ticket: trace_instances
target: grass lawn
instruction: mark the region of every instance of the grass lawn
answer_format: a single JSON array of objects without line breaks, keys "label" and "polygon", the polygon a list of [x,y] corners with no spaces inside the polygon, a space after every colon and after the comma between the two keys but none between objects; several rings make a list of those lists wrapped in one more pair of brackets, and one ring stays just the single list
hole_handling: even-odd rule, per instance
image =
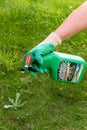
[{"label": "grass lawn", "polygon": [[[75,85],[71,84],[57,82],[52,79],[48,73],[42,74],[37,73],[34,77],[31,77],[27,71],[23,74],[20,73],[20,69],[22,64],[24,54],[39,43],[50,33],[57,28],[68,15],[77,7],[85,0],[82,0],[52,0],[0,0],[0,130],[87,130],[87,68],[82,80],[80,84]],[[87,30],[85,30],[67,40],[63,42],[63,44],[57,47],[56,51],[72,54],[78,55],[82,57],[87,61]],[[18,101],[21,101],[20,106],[16,110],[14,105],[12,108],[5,109],[3,105],[10,105],[14,100],[18,92],[21,95]],[[21,103],[27,102],[25,104],[21,104]],[[17,96],[16,99],[17,100]]]}]

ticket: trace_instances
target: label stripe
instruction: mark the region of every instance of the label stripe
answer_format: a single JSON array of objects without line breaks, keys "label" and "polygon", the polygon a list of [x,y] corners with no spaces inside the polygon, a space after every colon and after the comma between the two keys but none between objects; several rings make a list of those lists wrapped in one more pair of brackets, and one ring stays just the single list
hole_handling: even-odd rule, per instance
[{"label": "label stripe", "polygon": [[32,57],[33,56],[29,55],[26,60],[25,65],[26,66],[28,66],[30,63]]}]

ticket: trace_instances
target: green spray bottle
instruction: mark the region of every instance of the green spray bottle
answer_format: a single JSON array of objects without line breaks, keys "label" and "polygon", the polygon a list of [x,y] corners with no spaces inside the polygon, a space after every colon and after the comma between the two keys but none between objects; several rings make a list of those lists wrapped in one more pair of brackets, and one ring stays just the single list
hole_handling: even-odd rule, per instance
[{"label": "green spray bottle", "polygon": [[[59,52],[55,52],[55,51],[53,52],[48,54],[44,56],[43,57],[43,65],[40,66],[40,68],[45,69],[47,68],[48,69],[51,76],[54,80],[62,82],[72,83],[76,84],[74,83],[80,83],[81,80],[85,71],[86,67],[86,61],[82,58],[79,56],[77,56],[69,54]],[[27,67],[28,70],[31,70],[35,72],[35,70],[31,67],[29,66],[30,62],[31,59],[32,61],[32,57],[33,56],[29,55],[25,63],[25,68]],[[23,69],[22,70],[23,72]]]}]

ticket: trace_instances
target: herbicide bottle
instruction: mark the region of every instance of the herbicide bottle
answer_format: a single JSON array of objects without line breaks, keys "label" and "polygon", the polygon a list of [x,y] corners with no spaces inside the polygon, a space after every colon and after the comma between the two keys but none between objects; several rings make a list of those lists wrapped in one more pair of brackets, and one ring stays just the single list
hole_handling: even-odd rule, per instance
[{"label": "herbicide bottle", "polygon": [[[68,54],[57,52],[53,52],[45,56],[43,56],[43,65],[39,67],[42,68],[46,68],[48,69],[51,76],[54,80],[63,82],[72,83],[80,83],[81,80],[85,71],[86,67],[86,61],[82,58],[78,56]],[[33,69],[31,70],[34,71],[34,69],[30,67],[28,67],[28,71],[29,70]]]}]

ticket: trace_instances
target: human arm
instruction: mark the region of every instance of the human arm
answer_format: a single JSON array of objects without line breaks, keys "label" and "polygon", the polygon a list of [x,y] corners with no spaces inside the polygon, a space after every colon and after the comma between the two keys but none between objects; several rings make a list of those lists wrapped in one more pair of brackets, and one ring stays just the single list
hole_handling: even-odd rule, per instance
[{"label": "human arm", "polygon": [[72,12],[64,21],[55,31],[55,32],[59,37],[60,35],[61,40],[63,41],[74,35],[83,30],[87,28],[87,1],[85,2]]},{"label": "human arm", "polygon": [[[38,63],[39,65],[43,64],[43,58],[41,58],[45,55],[46,55],[51,52],[54,51],[55,46],[59,44],[61,44],[61,42],[72,36],[81,31],[82,31],[82,30],[87,28],[87,1],[85,2],[71,13],[58,28],[53,32],[43,41],[38,45],[28,52],[26,53],[24,59],[25,59],[23,63],[22,67],[24,70],[28,69],[28,65],[26,68],[25,64],[26,60],[28,56],[28,55],[32,54],[34,58]],[[38,65],[33,62],[31,64],[31,65],[34,69],[40,72],[45,72],[45,70],[41,70]]]}]

